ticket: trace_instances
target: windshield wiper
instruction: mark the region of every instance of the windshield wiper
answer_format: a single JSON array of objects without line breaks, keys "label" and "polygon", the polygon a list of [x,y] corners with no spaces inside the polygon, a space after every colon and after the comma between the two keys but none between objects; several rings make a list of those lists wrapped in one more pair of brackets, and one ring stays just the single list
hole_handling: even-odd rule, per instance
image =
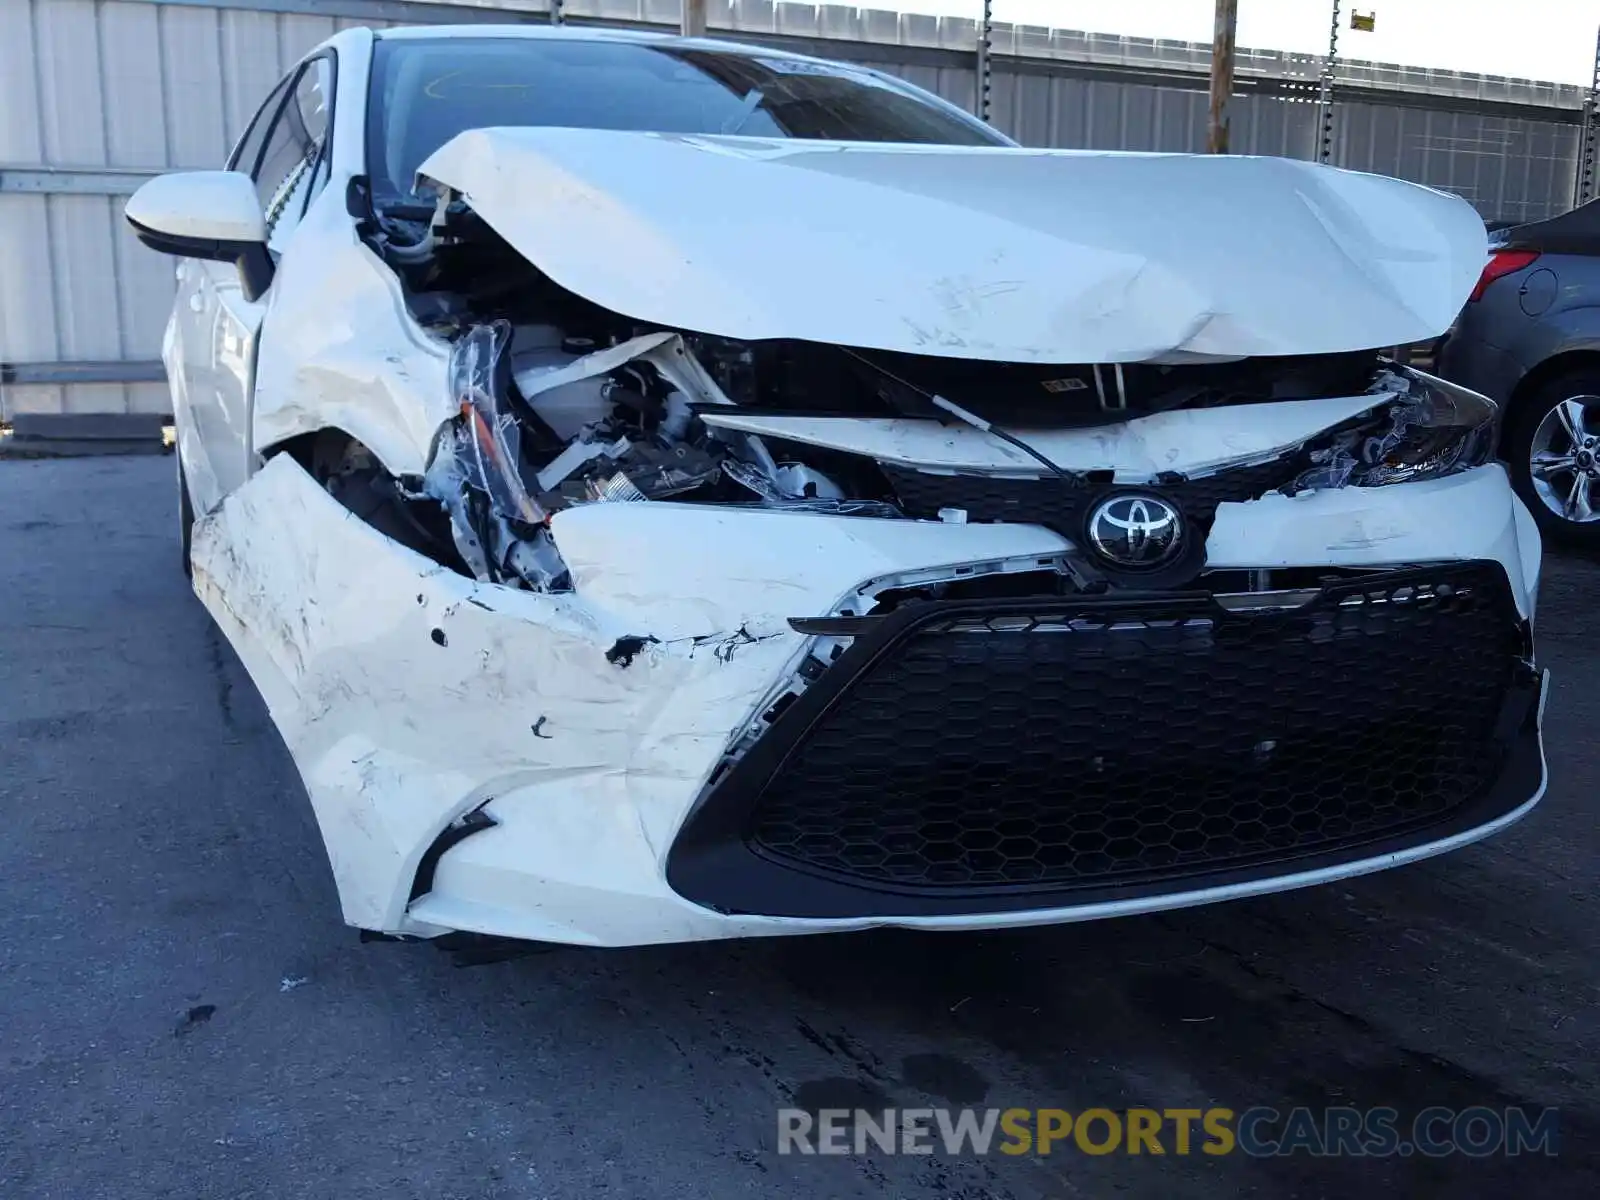
[{"label": "windshield wiper", "polygon": [[761,90],[753,88],[744,97],[740,111],[726,121],[721,131],[722,135],[734,135],[739,133],[750,119],[765,103],[765,97]]}]

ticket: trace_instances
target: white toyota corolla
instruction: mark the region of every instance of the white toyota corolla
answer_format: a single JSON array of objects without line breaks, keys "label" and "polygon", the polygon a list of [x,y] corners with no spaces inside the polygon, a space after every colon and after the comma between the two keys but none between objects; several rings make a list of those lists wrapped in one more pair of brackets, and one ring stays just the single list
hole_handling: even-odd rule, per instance
[{"label": "white toyota corolla", "polygon": [[423,939],[454,931],[603,946],[895,925],[967,930],[1081,920],[1262,894],[1395,866],[1472,842],[1525,815],[1543,793],[1542,676],[1531,642],[1540,540],[1492,453],[1497,411],[1485,398],[1387,360],[1384,350],[1446,329],[1486,262],[1484,224],[1461,199],[1395,180],[1283,159],[1025,150],[939,99],[873,70],[728,43],[595,30],[471,27],[342,32],[311,54],[270,95],[222,171],[173,173],[145,184],[126,209],[141,240],[182,260],[164,352],[172,384],[185,559],[197,591],[259,686],[309,792],[350,925]]}]

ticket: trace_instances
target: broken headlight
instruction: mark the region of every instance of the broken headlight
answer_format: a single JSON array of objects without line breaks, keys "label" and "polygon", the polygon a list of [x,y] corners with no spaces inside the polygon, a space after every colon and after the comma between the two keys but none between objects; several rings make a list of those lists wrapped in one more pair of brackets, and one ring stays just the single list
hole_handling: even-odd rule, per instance
[{"label": "broken headlight", "polygon": [[1320,488],[1371,487],[1433,479],[1482,465],[1492,459],[1497,433],[1499,406],[1486,397],[1433,376],[1403,368],[1388,373],[1384,381],[1395,394],[1394,402],[1383,406],[1358,425],[1338,433],[1331,442],[1311,451],[1312,466],[1295,481],[1294,491]]}]

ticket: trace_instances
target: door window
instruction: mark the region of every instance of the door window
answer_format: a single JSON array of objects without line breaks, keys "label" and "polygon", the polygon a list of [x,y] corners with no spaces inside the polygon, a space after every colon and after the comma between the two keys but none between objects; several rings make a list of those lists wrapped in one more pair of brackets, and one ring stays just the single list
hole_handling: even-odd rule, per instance
[{"label": "door window", "polygon": [[333,95],[333,59],[325,55],[307,62],[292,79],[292,84],[266,134],[255,168],[251,172],[265,215],[269,249],[279,254],[312,198],[326,182],[329,169],[328,157]]},{"label": "door window", "polygon": [[280,81],[256,113],[226,162],[226,169],[239,171],[253,176],[274,118],[296,76],[296,72],[292,72]]}]

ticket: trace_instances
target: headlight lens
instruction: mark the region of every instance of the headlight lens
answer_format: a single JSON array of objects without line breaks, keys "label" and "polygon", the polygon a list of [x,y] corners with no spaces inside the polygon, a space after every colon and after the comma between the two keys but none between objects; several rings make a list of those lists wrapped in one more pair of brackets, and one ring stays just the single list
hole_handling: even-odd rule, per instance
[{"label": "headlight lens", "polygon": [[1295,490],[1352,486],[1369,487],[1439,478],[1485,464],[1493,456],[1499,412],[1497,404],[1477,393],[1425,373],[1402,367],[1391,367],[1385,380],[1394,394],[1394,401],[1377,410],[1366,423],[1344,432],[1311,454],[1313,466],[1296,480]]}]

